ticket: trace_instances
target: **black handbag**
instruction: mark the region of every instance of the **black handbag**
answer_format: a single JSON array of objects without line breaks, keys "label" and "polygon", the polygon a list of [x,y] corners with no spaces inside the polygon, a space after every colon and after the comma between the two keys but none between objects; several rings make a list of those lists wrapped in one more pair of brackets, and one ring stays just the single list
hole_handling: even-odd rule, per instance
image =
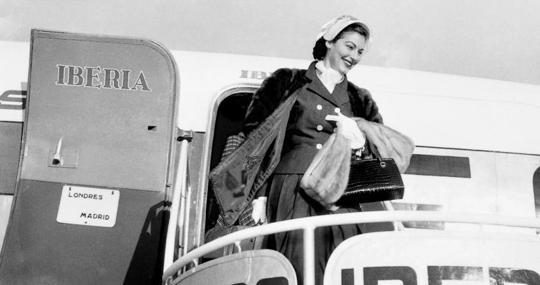
[{"label": "black handbag", "polygon": [[374,145],[369,145],[375,157],[374,159],[356,160],[352,160],[351,163],[348,183],[344,193],[336,203],[339,206],[356,206],[360,203],[385,201],[388,200],[402,199],[404,192],[404,185],[398,168],[395,162],[392,158],[382,158]]}]

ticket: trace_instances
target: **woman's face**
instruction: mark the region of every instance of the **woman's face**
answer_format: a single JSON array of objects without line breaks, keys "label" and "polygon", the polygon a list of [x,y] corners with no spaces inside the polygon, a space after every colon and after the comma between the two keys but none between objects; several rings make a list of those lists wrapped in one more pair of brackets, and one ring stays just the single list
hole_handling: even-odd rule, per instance
[{"label": "woman's face", "polygon": [[353,68],[360,60],[365,48],[366,40],[364,36],[354,31],[348,31],[343,33],[339,39],[333,42],[325,42],[328,49],[324,60],[326,65],[343,74],[345,74]]}]

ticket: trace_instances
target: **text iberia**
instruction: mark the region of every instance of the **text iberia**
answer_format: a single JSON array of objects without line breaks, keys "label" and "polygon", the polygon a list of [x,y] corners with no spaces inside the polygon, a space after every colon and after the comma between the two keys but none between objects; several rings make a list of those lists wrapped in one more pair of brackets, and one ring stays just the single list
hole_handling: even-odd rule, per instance
[{"label": "text iberia", "polygon": [[144,73],[142,70],[138,73],[128,69],[120,69],[96,66],[95,67],[87,66],[78,66],[57,64],[57,78],[56,85],[73,86],[91,88],[100,88],[126,90],[145,91],[151,91]]}]

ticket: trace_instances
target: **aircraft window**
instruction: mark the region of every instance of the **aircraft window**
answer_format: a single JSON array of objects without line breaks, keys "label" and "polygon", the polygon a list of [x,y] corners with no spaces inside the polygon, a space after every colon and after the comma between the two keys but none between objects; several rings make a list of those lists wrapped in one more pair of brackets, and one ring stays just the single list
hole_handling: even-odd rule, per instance
[{"label": "aircraft window", "polygon": [[470,163],[468,157],[446,156],[416,154],[415,154],[414,154],[411,159],[410,165],[405,174],[436,176],[455,177],[464,178],[471,178]]},{"label": "aircraft window", "polygon": [[[210,165],[210,169],[212,169],[220,162],[225,143],[228,136],[238,134],[241,130],[245,113],[250,102],[253,93],[244,91],[232,94],[228,96],[220,103],[217,111],[213,137]],[[208,198],[206,216],[206,231],[214,227],[219,213],[219,208],[213,192],[209,185]]]},{"label": "aircraft window", "polygon": [[[540,218],[540,166],[535,172],[533,176],[533,186],[534,198],[536,214],[536,217]],[[540,234],[540,229],[539,232]]]}]

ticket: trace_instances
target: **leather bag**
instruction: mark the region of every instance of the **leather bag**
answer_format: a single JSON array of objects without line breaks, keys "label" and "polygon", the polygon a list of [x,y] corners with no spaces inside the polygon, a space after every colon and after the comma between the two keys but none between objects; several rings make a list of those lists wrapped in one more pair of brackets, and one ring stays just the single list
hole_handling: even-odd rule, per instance
[{"label": "leather bag", "polygon": [[393,158],[382,158],[374,144],[369,144],[375,159],[351,160],[350,142],[340,134],[333,133],[316,155],[301,180],[301,186],[307,195],[329,210],[338,206],[355,206],[360,203],[402,199],[404,192],[404,185],[398,168]]},{"label": "leather bag", "polygon": [[343,194],[335,204],[339,206],[354,206],[360,203],[386,201],[389,200],[402,199],[404,192],[404,186],[399,169],[393,158],[382,158],[377,149],[374,145],[369,145],[375,157],[374,159],[354,160],[351,162],[347,186]]}]

